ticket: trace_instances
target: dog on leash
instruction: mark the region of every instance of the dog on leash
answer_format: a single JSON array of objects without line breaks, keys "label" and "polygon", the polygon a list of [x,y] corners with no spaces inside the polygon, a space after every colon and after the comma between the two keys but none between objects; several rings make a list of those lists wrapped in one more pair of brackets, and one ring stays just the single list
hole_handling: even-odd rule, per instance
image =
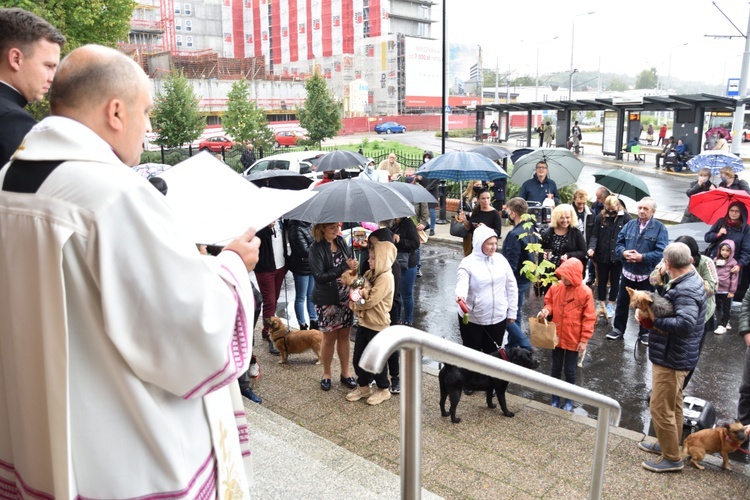
[{"label": "dog on leash", "polygon": [[670,301],[653,292],[639,290],[635,290],[629,287],[625,287],[630,297],[630,306],[639,311],[639,316],[644,327],[650,329],[664,333],[653,327],[653,320],[658,317],[667,317],[674,316],[674,306]]},{"label": "dog on leash", "polygon": [[272,317],[267,320],[269,327],[269,335],[276,348],[280,353],[280,364],[287,363],[289,354],[296,354],[305,352],[309,350],[313,350],[318,359],[316,364],[320,364],[320,352],[323,333],[318,330],[288,330],[281,319],[277,317]]},{"label": "dog on leash", "polygon": [[[446,364],[441,369],[439,373],[440,401],[441,416],[450,416],[453,424],[459,423],[461,419],[456,416],[456,409],[464,389],[479,391],[485,391],[487,406],[492,409],[496,408],[492,397],[496,394],[503,413],[507,417],[513,417],[514,413],[508,410],[505,395],[509,382],[477,373],[469,370]],[[530,349],[515,347],[506,352],[502,349],[490,355],[530,369],[537,369],[540,363],[534,356]],[[447,397],[450,399],[450,409],[446,412],[445,405]]]},{"label": "dog on leash", "polygon": [[704,429],[686,437],[683,443],[683,449],[682,456],[683,460],[688,456],[692,457],[690,461],[699,469],[702,470],[706,468],[698,463],[709,453],[720,453],[723,459],[723,469],[727,470],[731,470],[731,468],[727,454],[739,448],[748,436],[747,429],[738,419],[733,422],[724,424],[723,426],[710,429]]}]

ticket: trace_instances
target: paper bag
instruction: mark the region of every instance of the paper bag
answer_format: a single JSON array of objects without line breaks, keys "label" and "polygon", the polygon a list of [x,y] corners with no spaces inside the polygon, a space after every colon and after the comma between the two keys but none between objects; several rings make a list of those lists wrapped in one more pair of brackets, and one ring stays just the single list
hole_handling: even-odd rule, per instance
[{"label": "paper bag", "polygon": [[536,317],[530,317],[529,321],[532,347],[533,346],[546,349],[554,349],[558,343],[558,338],[556,332],[556,326],[554,323],[545,321],[543,322],[539,322]]}]

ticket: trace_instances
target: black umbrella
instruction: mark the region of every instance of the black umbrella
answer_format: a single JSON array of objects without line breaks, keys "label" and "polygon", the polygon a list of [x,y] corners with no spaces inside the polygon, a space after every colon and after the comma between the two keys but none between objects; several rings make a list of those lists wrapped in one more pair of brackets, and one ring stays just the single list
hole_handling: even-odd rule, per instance
[{"label": "black umbrella", "polygon": [[438,200],[423,187],[417,184],[412,184],[404,182],[390,182],[384,185],[400,194],[409,201],[413,203],[428,203],[437,204]]},{"label": "black umbrella", "polygon": [[293,210],[285,214],[284,218],[316,223],[347,222],[376,222],[414,215],[414,208],[411,202],[395,191],[391,189],[384,183],[348,179],[323,184],[313,189],[319,193]]},{"label": "black umbrella", "polygon": [[510,156],[511,160],[514,164],[523,156],[536,150],[535,148],[521,148],[513,151]]},{"label": "black umbrella", "polygon": [[259,187],[268,187],[276,189],[297,190],[307,189],[314,180],[301,174],[287,170],[277,169],[269,169],[254,173],[246,177],[246,179]]},{"label": "black umbrella", "polygon": [[510,151],[502,147],[495,147],[487,145],[484,145],[470,150],[470,152],[477,153],[483,155],[491,160],[496,161],[502,160],[507,157],[511,155]]},{"label": "black umbrella", "polygon": [[334,171],[367,164],[368,159],[362,155],[358,153],[346,150],[338,150],[328,153],[313,161],[316,171]]}]

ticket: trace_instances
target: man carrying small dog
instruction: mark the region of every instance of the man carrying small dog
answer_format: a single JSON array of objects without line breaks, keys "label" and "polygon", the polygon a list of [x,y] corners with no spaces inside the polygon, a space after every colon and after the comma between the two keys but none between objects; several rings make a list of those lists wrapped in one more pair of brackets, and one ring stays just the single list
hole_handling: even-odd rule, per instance
[{"label": "man carrying small dog", "polygon": [[[607,339],[614,340],[623,338],[626,329],[629,305],[629,297],[625,287],[641,290],[654,291],[649,281],[649,276],[652,271],[661,260],[663,252],[668,243],[668,237],[667,230],[664,224],[654,218],[656,203],[654,199],[649,197],[645,197],[638,202],[638,218],[632,220],[625,224],[618,236],[615,248],[615,254],[623,261],[623,268],[622,275],[620,280],[612,331],[606,335]],[[639,332],[640,343],[648,346],[649,338],[647,330],[641,326]]]},{"label": "man carrying small dog", "polygon": [[[641,450],[661,455],[656,460],[646,461],[641,464],[645,469],[655,472],[679,471],[683,469],[679,446],[683,425],[683,383],[689,371],[697,365],[705,319],[706,297],[704,282],[691,263],[691,253],[689,247],[683,243],[672,243],[665,248],[663,254],[666,270],[670,277],[671,288],[663,296],[674,305],[675,316],[657,317],[653,320],[654,328],[664,333],[652,330],[649,336],[649,358],[652,364],[652,389],[650,403],[651,420],[659,443],[640,442],[638,446]],[[640,323],[643,319],[636,309],[636,318]]]}]

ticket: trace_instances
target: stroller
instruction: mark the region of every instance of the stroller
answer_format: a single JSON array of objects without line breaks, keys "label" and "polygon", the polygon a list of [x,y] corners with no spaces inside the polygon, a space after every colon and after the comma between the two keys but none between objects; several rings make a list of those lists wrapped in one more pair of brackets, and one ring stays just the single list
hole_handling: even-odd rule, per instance
[{"label": "stroller", "polygon": [[673,148],[666,155],[664,159],[664,166],[667,171],[681,172],[685,165],[680,156]]}]

